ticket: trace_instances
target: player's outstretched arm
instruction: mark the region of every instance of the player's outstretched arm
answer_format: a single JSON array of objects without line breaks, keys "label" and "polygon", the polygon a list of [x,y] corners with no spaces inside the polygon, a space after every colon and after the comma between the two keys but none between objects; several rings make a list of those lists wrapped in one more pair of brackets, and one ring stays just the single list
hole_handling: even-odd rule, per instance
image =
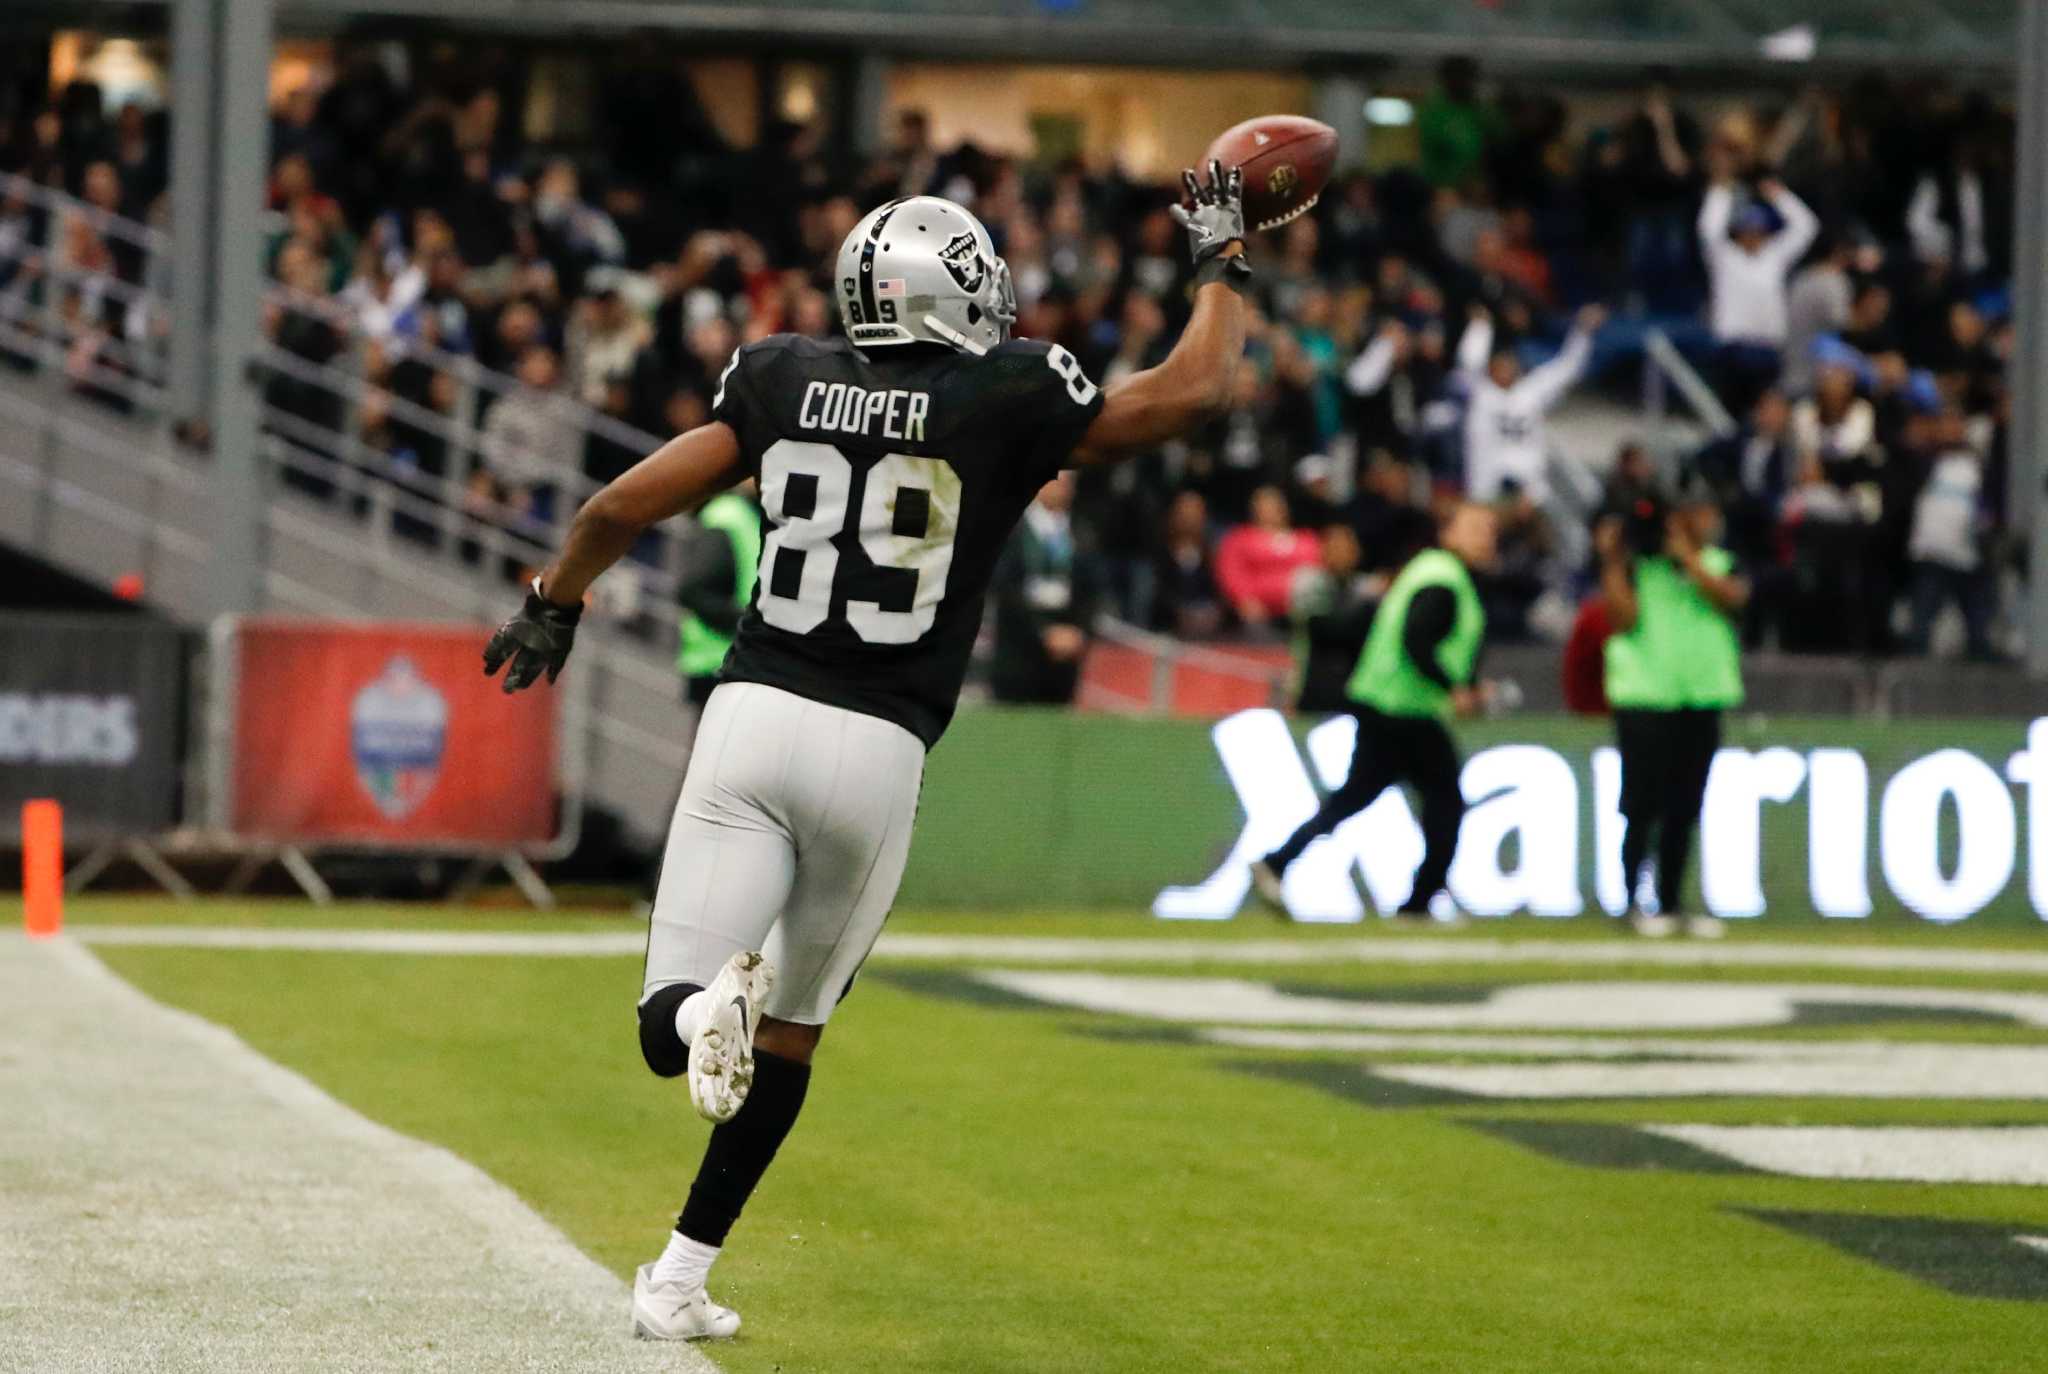
[{"label": "player's outstretched arm", "polygon": [[1193,208],[1173,207],[1189,234],[1197,268],[1193,313],[1174,349],[1158,366],[1128,376],[1105,389],[1103,408],[1084,435],[1074,457],[1078,464],[1102,463],[1128,457],[1194,431],[1230,406],[1236,369],[1244,353],[1248,308],[1240,293],[1251,271],[1243,256],[1242,174],[1234,167],[1227,175],[1212,161],[1208,185],[1200,185],[1191,171],[1183,176]]},{"label": "player's outstretched arm", "polygon": [[543,597],[558,604],[577,605],[597,577],[628,552],[645,529],[673,516],[698,509],[713,496],[740,481],[744,475],[738,436],[724,421],[714,421],[675,438],[593,495],[575,516],[562,551],[540,578]]},{"label": "player's outstretched arm", "polygon": [[724,421],[713,421],[672,440],[592,496],[576,514],[559,557],[535,579],[524,607],[500,628],[483,651],[486,676],[506,667],[503,685],[508,694],[531,686],[544,672],[552,683],[570,654],[584,594],[599,575],[626,554],[646,529],[669,517],[695,509],[745,476],[738,436]]}]

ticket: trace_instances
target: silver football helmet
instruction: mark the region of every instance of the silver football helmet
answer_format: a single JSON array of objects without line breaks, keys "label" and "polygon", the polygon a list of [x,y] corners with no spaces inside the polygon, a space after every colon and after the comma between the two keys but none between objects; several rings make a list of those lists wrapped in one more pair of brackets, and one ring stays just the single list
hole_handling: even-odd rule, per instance
[{"label": "silver football helmet", "polygon": [[852,342],[864,348],[932,341],[978,355],[1004,343],[1015,318],[1015,298],[1007,265],[996,256],[989,232],[975,216],[955,203],[930,195],[893,200],[868,214],[847,237],[838,253],[836,277],[843,328]]}]

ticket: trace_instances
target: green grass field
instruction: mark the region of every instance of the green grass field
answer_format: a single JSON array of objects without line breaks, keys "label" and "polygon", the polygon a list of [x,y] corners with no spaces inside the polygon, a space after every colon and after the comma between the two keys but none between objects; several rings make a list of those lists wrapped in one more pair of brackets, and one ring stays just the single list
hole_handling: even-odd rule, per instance
[{"label": "green grass field", "polygon": [[[713,1293],[743,1311],[745,1335],[711,1352],[728,1371],[1415,1370],[1619,1371],[2006,1370],[2034,1367],[2048,1348],[2048,1240],[2048,1189],[2039,1184],[1807,1178],[1639,1129],[1643,1126],[2048,1126],[2048,971],[1990,964],[1968,970],[1560,962],[1533,954],[1386,962],[1356,955],[1359,928],[1294,932],[1245,921],[1197,929],[1114,915],[902,916],[891,932],[1197,940],[1202,950],[1111,962],[876,957],[827,1034],[805,1115],[714,1271]],[[637,959],[450,956],[106,946],[100,957],[151,996],[216,1021],[372,1118],[462,1154],[511,1188],[619,1275],[658,1252],[705,1136],[680,1087],[647,1075],[634,1044]],[[73,922],[631,932],[621,917],[100,901],[80,904]],[[1887,936],[1886,949],[2048,952],[2048,939],[1917,929]],[[1583,922],[1483,927],[1550,952],[1599,928]],[[1222,1043],[1205,1032],[1232,1007],[1237,1031],[1304,1030],[1300,1042]],[[1748,1066],[1733,1084],[1688,1078],[1717,1043]],[[1986,1148],[1983,1136],[1935,1137],[1932,1171]],[[1581,1091],[1539,1087],[1574,1065],[1623,1076]],[[1776,1022],[1741,999],[1788,983],[1794,1010]],[[1247,961],[1245,941],[1283,937],[1303,951],[1285,962]],[[1489,1018],[1481,1009],[1505,989],[1540,999]],[[1806,935],[1816,951],[1878,935],[1876,930]],[[1503,1071],[1506,1090],[1471,1091],[1472,1070]],[[1315,1039],[1344,1030],[1381,1037],[1371,1049]],[[1897,1068],[1933,1086],[1885,1097]],[[1812,1061],[1815,1075],[1780,1089],[1771,1075]],[[1794,1145],[1799,1159],[1836,1160],[1832,1146]]]}]

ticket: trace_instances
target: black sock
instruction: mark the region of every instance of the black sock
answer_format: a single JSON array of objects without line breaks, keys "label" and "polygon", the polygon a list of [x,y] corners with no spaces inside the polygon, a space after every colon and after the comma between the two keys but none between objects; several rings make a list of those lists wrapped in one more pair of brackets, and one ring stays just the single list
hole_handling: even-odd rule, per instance
[{"label": "black sock", "polygon": [[640,1045],[648,1067],[658,1076],[670,1078],[684,1074],[688,1065],[689,1046],[678,1035],[675,1022],[677,1010],[687,997],[702,990],[699,984],[679,983],[662,987],[648,997],[637,1009]]},{"label": "black sock", "polygon": [[686,1238],[711,1246],[720,1247],[796,1120],[806,1094],[812,1067],[756,1048],[754,1081],[744,1104],[732,1120],[715,1127],[676,1229]]}]

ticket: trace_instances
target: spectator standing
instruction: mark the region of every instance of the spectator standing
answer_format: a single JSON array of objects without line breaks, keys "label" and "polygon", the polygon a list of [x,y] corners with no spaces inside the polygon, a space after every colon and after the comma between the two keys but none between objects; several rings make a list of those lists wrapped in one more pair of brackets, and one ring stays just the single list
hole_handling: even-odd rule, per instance
[{"label": "spectator standing", "polygon": [[1985,553],[1990,523],[1987,515],[1983,455],[1969,443],[1965,422],[1951,411],[1935,418],[1938,454],[1914,506],[1908,551],[1911,562],[1911,612],[1910,649],[1917,654],[1930,653],[1933,624],[1944,606],[1952,601],[1964,617],[1967,657],[1980,663],[2000,660],[1989,631],[1996,611],[1996,580]]},{"label": "spectator standing", "polygon": [[1820,518],[1854,518],[1872,524],[1882,515],[1875,409],[1870,400],[1858,394],[1858,375],[1850,358],[1833,357],[1825,361],[1818,374],[1815,393],[1792,408],[1790,432],[1799,466],[1798,479],[1808,490],[1808,514]]},{"label": "spectator standing", "polygon": [[1185,488],[1174,497],[1164,521],[1164,533],[1156,562],[1153,628],[1184,638],[1199,639],[1215,636],[1221,629],[1228,611],[1216,582],[1212,547],[1209,536],[1207,503],[1199,492]]},{"label": "spectator standing", "polygon": [[1689,243],[1686,218],[1696,192],[1702,137],[1697,121],[1673,101],[1668,72],[1653,71],[1633,117],[1621,128],[1613,155],[1614,190],[1621,193],[1631,212],[1625,229],[1628,278],[1653,310],[1674,311],[1696,307],[1698,286]]},{"label": "spectator standing", "polygon": [[1858,377],[1852,358],[1830,357],[1822,362],[1814,395],[1795,405],[1789,424],[1799,483],[1787,502],[1788,514],[1796,517],[1796,572],[1804,596],[1792,619],[1798,625],[1792,645],[1800,649],[1858,651],[1877,648],[1889,639],[1888,623],[1894,580],[1879,555],[1885,509],[1885,452],[1877,441],[1877,412],[1871,401],[1857,393]]},{"label": "spectator standing", "polygon": [[1694,472],[1714,489],[1726,512],[1730,546],[1746,569],[1752,570],[1772,557],[1771,543],[1786,492],[1800,470],[1801,456],[1794,448],[1791,431],[1792,410],[1783,392],[1772,388],[1759,397],[1742,427],[1732,434],[1709,443],[1693,457]]},{"label": "spectator standing", "polygon": [[594,267],[620,265],[626,258],[626,241],[609,214],[582,198],[580,176],[573,162],[558,158],[547,165],[535,183],[532,202],[533,215],[545,253],[563,277],[566,288],[572,292],[580,290],[584,274]]},{"label": "spectator standing", "polygon": [[646,318],[629,306],[618,289],[609,285],[578,305],[572,315],[567,341],[568,369],[571,389],[584,404],[596,407],[604,405],[607,387],[613,379],[630,375],[641,351],[651,342],[652,330]]},{"label": "spectator standing", "polygon": [[1476,306],[1458,349],[1458,368],[1470,390],[1464,427],[1467,496],[1482,502],[1494,502],[1511,483],[1539,506],[1547,506],[1551,497],[1545,417],[1582,377],[1591,355],[1592,337],[1606,319],[1604,310],[1590,306],[1580,311],[1559,355],[1525,375],[1513,351],[1496,347],[1492,315]]},{"label": "spectator standing", "polygon": [[[1120,618],[1137,625],[1152,624],[1158,589],[1158,535],[1170,498],[1171,486],[1163,456],[1155,451],[1128,462],[1085,469],[1077,478],[1077,505],[1090,548],[1098,549],[1109,602]],[[1101,368],[1091,373],[1109,387],[1163,357],[1164,313],[1152,297],[1140,291],[1130,292],[1122,312],[1116,351]]]},{"label": "spectator standing", "polygon": [[[1724,396],[1738,411],[1747,409],[1758,393],[1778,379],[1789,331],[1787,276],[1809,248],[1818,231],[1818,221],[1802,201],[1775,178],[1759,184],[1762,202],[1738,207],[1733,179],[1722,177],[1708,189],[1697,222],[1710,282],[1712,329],[1718,344]],[[1773,231],[1770,211],[1775,211],[1781,224]]]},{"label": "spectator standing", "polygon": [[1253,492],[1250,503],[1250,523],[1231,529],[1222,539],[1216,557],[1216,581],[1228,603],[1246,628],[1257,629],[1275,621],[1284,622],[1289,612],[1293,579],[1298,571],[1315,566],[1322,556],[1314,534],[1292,527],[1289,503],[1277,486],[1262,486]]},{"label": "spectator standing", "polygon": [[2009,273],[2011,265],[2013,209],[2007,178],[1991,171],[1995,160],[1989,142],[1979,130],[1969,129],[1958,136],[1946,167],[1926,173],[1917,184],[1907,212],[1907,229],[1916,254],[1924,261],[1950,258],[1966,282],[1979,282]]},{"label": "spectator standing", "polygon": [[1894,299],[1891,289],[1880,278],[1866,278],[1855,288],[1849,321],[1841,334],[1841,342],[1868,358],[1901,352],[1902,347],[1899,328],[1893,317]]},{"label": "spectator standing", "polygon": [[995,641],[990,683],[995,698],[1006,703],[1070,704],[1077,688],[1097,592],[1091,561],[1076,547],[1071,520],[1075,481],[1072,472],[1063,472],[1041,488],[1000,558],[991,583],[995,607]]},{"label": "spectator standing", "polygon": [[1358,490],[1347,504],[1345,515],[1360,539],[1363,568],[1387,582],[1413,555],[1429,545],[1435,535],[1434,521],[1416,499],[1414,469],[1385,452],[1376,452],[1368,462]]},{"label": "spectator standing", "polygon": [[[263,317],[265,333],[280,350],[312,368],[326,367],[341,353],[346,343],[337,319],[341,313],[323,294],[327,267],[304,243],[288,242],[278,257],[280,275],[293,294],[266,302]],[[275,370],[269,376],[264,390],[265,404],[326,434],[339,428],[343,398],[328,386],[293,371]],[[283,469],[288,479],[302,475],[289,465]],[[293,437],[305,443],[304,434]]]},{"label": "spectator standing", "polygon": [[1287,382],[1300,391],[1305,407],[1306,432],[1301,436],[1314,451],[1325,452],[1339,432],[1343,421],[1343,390],[1340,379],[1341,365],[1337,342],[1332,330],[1336,302],[1328,290],[1318,286],[1300,294],[1291,335],[1292,348],[1288,351]]},{"label": "spectator standing", "polygon": [[138,104],[131,101],[121,107],[116,116],[109,154],[124,193],[122,213],[133,219],[147,219],[150,207],[168,184],[168,152],[164,138],[164,124],[160,117],[154,120]]},{"label": "spectator standing", "polygon": [[357,331],[377,343],[416,338],[420,327],[420,306],[426,290],[426,276],[418,267],[402,262],[394,266],[392,258],[379,248],[374,236],[358,247],[355,275],[337,298],[354,315]]},{"label": "spectator standing", "polygon": [[1849,272],[1856,250],[1846,238],[1835,238],[1827,243],[1818,258],[1794,277],[1787,298],[1787,333],[1779,385],[1787,395],[1804,395],[1812,388],[1816,367],[1814,347],[1823,336],[1839,334],[1851,325],[1855,291]]},{"label": "spectator standing", "polygon": [[1405,455],[1413,452],[1424,406],[1441,391],[1444,378],[1442,329],[1436,326],[1418,337],[1396,318],[1384,319],[1373,339],[1344,369],[1343,384],[1353,400],[1353,416],[1361,447]]},{"label": "spectator standing", "polygon": [[516,511],[545,522],[552,518],[555,486],[565,472],[580,468],[583,448],[581,429],[557,388],[559,373],[555,352],[543,345],[527,347],[518,364],[519,390],[496,400],[489,411],[481,437],[481,451],[491,473],[510,490],[507,503]]}]

